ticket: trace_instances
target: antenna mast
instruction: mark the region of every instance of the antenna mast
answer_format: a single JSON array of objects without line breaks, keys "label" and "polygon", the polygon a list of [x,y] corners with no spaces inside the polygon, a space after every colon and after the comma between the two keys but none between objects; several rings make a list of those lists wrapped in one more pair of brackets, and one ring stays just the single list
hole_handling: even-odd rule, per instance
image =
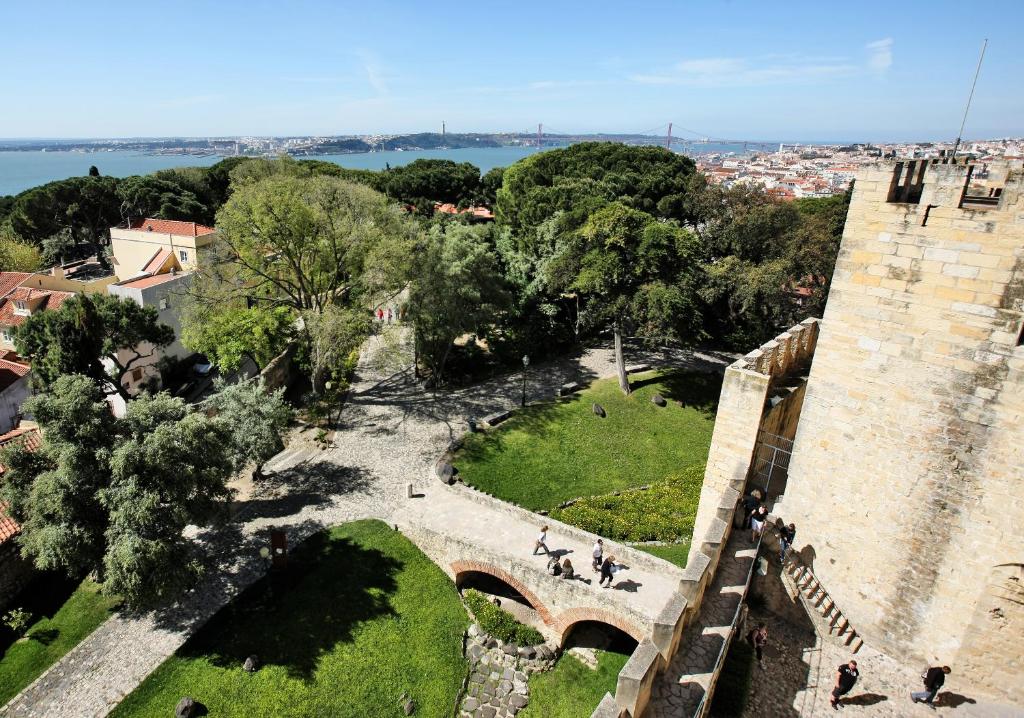
[{"label": "antenna mast", "polygon": [[984,39],[976,71],[963,117],[960,129],[953,148],[951,158],[955,158],[961,141],[966,121],[980,71],[987,46],[987,38]]},{"label": "antenna mast", "polygon": [[666,143],[666,148],[671,150],[672,134],[672,121],[668,125],[668,129]]}]

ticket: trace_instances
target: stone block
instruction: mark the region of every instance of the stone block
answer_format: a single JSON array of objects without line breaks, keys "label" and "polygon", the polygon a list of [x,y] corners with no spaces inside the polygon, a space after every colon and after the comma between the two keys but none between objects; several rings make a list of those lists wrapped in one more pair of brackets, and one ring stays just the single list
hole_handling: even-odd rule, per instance
[{"label": "stone block", "polygon": [[489,426],[493,427],[508,419],[512,414],[512,410],[499,410],[484,417],[483,422]]},{"label": "stone block", "polygon": [[579,383],[575,382],[568,382],[560,386],[557,392],[558,396],[564,396],[580,391],[581,387]]}]

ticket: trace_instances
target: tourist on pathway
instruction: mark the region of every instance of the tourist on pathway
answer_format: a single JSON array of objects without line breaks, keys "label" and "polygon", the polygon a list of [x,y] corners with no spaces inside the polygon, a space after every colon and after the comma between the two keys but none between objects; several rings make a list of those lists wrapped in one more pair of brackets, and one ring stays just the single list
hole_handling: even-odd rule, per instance
[{"label": "tourist on pathway", "polygon": [[378,321],[382,323],[384,315],[383,309],[379,307],[376,313]]},{"label": "tourist on pathway", "polygon": [[573,579],[575,575],[574,569],[570,560],[567,557],[563,562],[561,568],[561,575],[562,579]]},{"label": "tourist on pathway", "polygon": [[911,692],[911,698],[914,703],[923,702],[934,710],[934,701],[940,689],[944,684],[945,676],[951,673],[950,666],[935,667],[929,667],[922,675],[925,691]]},{"label": "tourist on pathway", "polygon": [[763,533],[768,516],[767,508],[761,503],[751,514],[751,541],[755,542],[760,538]]},{"label": "tourist on pathway", "polygon": [[533,551],[533,555],[536,555],[539,549],[543,548],[545,554],[550,553],[546,543],[547,532],[549,528],[547,525],[544,525],[541,530],[535,543],[535,546]]},{"label": "tourist on pathway", "polygon": [[598,538],[594,545],[592,554],[593,556],[592,567],[595,572],[600,570],[603,559],[603,540]]},{"label": "tourist on pathway", "polygon": [[755,489],[742,499],[743,514],[742,525],[737,528],[749,529],[750,523],[750,518],[753,512],[755,512],[762,502],[762,495],[759,489]]},{"label": "tourist on pathway", "polygon": [[785,526],[779,530],[780,544],[780,553],[779,557],[780,563],[784,563],[788,549],[791,547],[795,539],[796,531],[795,523],[791,523],[787,526]]},{"label": "tourist on pathway", "polygon": [[[614,570],[616,569],[614,558],[614,556],[610,556],[602,562],[600,570],[600,576],[599,585],[610,588]],[[603,584],[607,580],[608,584]]]},{"label": "tourist on pathway", "polygon": [[755,650],[757,660],[760,668],[764,669],[763,658],[763,650],[768,641],[768,632],[765,625],[761,623],[754,629],[749,632],[747,636],[748,642],[752,645]]},{"label": "tourist on pathway", "polygon": [[848,693],[854,686],[859,678],[859,674],[856,661],[852,660],[846,664],[840,665],[837,670],[836,678],[836,682],[831,694],[830,704],[834,710],[839,710],[842,706],[840,701],[842,696]]},{"label": "tourist on pathway", "polygon": [[549,574],[553,576],[557,576],[561,575],[562,571],[559,561],[557,556],[551,556],[548,561],[546,569]]},{"label": "tourist on pathway", "polygon": [[387,319],[387,323],[390,324],[392,320],[392,311],[390,307],[387,310],[387,315],[386,313]]}]

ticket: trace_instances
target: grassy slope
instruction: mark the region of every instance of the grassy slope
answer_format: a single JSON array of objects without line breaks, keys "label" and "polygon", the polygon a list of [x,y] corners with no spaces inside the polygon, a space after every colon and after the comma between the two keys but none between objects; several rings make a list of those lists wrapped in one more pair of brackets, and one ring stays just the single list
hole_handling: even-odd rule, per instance
[{"label": "grassy slope", "polygon": [[[653,372],[632,377],[635,390],[629,397],[622,394],[614,379],[599,380],[580,394],[555,402],[533,406],[518,412],[498,430],[470,435],[454,463],[465,482],[532,510],[550,509],[567,499],[601,494],[662,479],[686,467],[704,463],[707,457],[721,378],[711,374],[680,372],[661,374]],[[682,400],[685,406],[656,407],[649,398],[659,392],[671,402]],[[596,401],[607,410],[608,418],[601,419],[592,414],[591,405]]]},{"label": "grassy slope", "polygon": [[[452,582],[408,540],[378,521],[358,521],[315,535],[292,553],[288,574],[271,587],[266,578],[245,592],[161,666],[113,712],[113,717],[169,715],[180,696],[191,695],[216,716],[331,716],[356,718],[400,715],[399,696],[407,690],[417,703],[416,715],[439,716],[450,714],[467,667],[461,655],[461,638],[468,621]],[[240,669],[246,655],[256,653],[265,665],[251,676]]]},{"label": "grassy slope", "polygon": [[687,562],[687,555],[690,548],[690,541],[685,541],[675,544],[660,546],[655,545],[647,546],[638,546],[638,548],[672,563],[684,569]]},{"label": "grassy slope", "polygon": [[[27,634],[28,640],[11,644],[0,659],[0,706],[7,702],[62,657],[108,618],[117,600],[100,594],[98,585],[87,579],[80,584],[49,618],[42,618],[32,625]],[[48,584],[29,588],[34,591],[60,590]],[[24,606],[30,611],[39,614],[35,606]]]},{"label": "grassy slope", "polygon": [[598,670],[592,670],[570,654],[563,654],[554,668],[548,672],[534,675],[530,681],[530,696],[528,706],[519,714],[519,718],[589,718],[606,692],[614,693],[619,672],[628,660],[628,655],[603,651],[599,653]]}]

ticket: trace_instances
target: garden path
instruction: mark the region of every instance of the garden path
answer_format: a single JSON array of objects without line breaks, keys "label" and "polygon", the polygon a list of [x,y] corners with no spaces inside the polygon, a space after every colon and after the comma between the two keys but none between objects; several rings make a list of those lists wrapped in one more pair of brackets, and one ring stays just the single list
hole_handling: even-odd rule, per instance
[{"label": "garden path", "polygon": [[[203,582],[174,607],[157,613],[121,614],[112,617],[0,710],[1,718],[40,718],[47,716],[94,718],[105,715],[222,606],[267,570],[257,551],[267,544],[269,528],[286,529],[292,544],[325,527],[362,518],[394,519],[396,510],[407,503],[406,488],[412,477],[424,477],[449,442],[467,429],[467,417],[477,417],[519,404],[522,374],[507,374],[455,391],[427,391],[412,380],[410,343],[403,329],[396,326],[366,342],[353,387],[331,447],[320,450],[309,436],[301,435],[264,467],[267,475],[254,488],[252,496],[240,505],[235,521],[219,529],[198,531],[196,539],[209,544],[214,563]],[[548,399],[562,383],[614,375],[614,358],[609,348],[601,346],[530,369],[526,391],[529,400]],[[678,351],[630,352],[630,360],[655,364],[722,363],[721,357]]]}]

